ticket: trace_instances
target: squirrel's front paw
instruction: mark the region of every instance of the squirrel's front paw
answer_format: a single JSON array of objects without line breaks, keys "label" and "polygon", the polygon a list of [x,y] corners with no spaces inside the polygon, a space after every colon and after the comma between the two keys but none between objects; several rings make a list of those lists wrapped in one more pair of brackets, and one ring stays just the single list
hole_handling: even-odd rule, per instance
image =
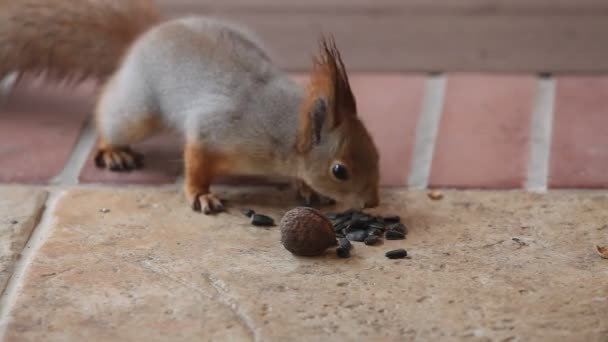
[{"label": "squirrel's front paw", "polygon": [[299,197],[303,202],[306,206],[311,206],[316,203],[323,205],[328,205],[335,204],[334,200],[328,197],[321,195],[317,193],[305,183],[299,180],[296,183],[297,192]]},{"label": "squirrel's front paw", "polygon": [[98,168],[107,168],[111,171],[119,172],[122,171],[129,171],[141,168],[143,164],[143,155],[130,149],[129,147],[108,147],[106,148],[99,148],[94,159],[95,163]]},{"label": "squirrel's front paw", "polygon": [[223,211],[224,207],[220,199],[216,195],[211,193],[201,194],[200,193],[192,196],[188,196],[189,201],[190,199],[192,209],[197,212],[202,212],[207,215]]}]

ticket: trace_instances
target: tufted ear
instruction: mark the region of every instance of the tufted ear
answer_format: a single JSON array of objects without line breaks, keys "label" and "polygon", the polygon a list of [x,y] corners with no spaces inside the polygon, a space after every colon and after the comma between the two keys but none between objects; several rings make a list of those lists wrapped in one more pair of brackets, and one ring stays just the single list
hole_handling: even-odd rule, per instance
[{"label": "tufted ear", "polygon": [[306,96],[300,114],[298,150],[305,151],[311,148],[313,144],[317,144],[321,141],[324,129],[329,131],[344,121],[357,116],[356,101],[351,89],[345,67],[340,54],[333,39],[322,37],[320,41],[320,50],[313,62],[313,68],[307,88]]},{"label": "tufted ear", "polygon": [[327,120],[328,110],[327,99],[323,97],[320,97],[315,100],[310,113],[310,118],[312,125],[313,143],[318,145],[321,141],[321,134],[324,126]]}]

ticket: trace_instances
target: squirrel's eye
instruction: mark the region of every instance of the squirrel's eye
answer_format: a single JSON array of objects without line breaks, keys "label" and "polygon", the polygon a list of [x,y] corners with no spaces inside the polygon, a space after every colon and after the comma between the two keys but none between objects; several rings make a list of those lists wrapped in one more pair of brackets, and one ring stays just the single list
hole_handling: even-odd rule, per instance
[{"label": "squirrel's eye", "polygon": [[345,166],[340,164],[334,164],[331,170],[334,177],[340,180],[347,180],[348,178],[348,172]]}]

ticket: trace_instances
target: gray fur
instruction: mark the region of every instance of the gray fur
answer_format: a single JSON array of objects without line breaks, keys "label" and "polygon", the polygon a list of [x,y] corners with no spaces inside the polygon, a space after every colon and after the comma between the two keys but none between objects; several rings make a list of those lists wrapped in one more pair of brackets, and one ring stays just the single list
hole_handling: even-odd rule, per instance
[{"label": "gray fur", "polygon": [[[98,104],[97,112],[98,128],[106,144],[122,146],[133,144],[146,136],[132,137],[133,124],[139,122],[156,121],[183,134],[188,144],[201,144],[209,150],[236,154],[232,172],[240,174],[277,175],[297,178],[319,193],[360,208],[368,204],[375,205],[378,201],[378,154],[372,139],[352,108],[336,128],[325,124],[331,115],[336,116],[341,108],[329,109],[326,98],[315,105],[311,113],[314,145],[307,153],[298,153],[296,149],[300,111],[306,102],[304,88],[275,66],[255,36],[239,26],[211,18],[193,17],[168,21],[148,31],[133,44],[122,65],[107,86]],[[351,177],[347,180],[335,180],[329,171],[334,162],[346,163],[350,168]]]},{"label": "gray fur", "polygon": [[98,121],[102,134],[111,144],[126,145],[136,141],[124,141],[120,130],[129,121],[154,116],[160,118],[165,125],[182,133],[189,142],[203,142],[207,147],[220,150],[237,146],[244,156],[252,156],[252,163],[270,151],[275,151],[275,156],[265,170],[244,162],[240,171],[246,173],[280,174],[294,176],[296,165],[292,150],[296,137],[298,111],[304,95],[302,86],[298,85],[274,65],[254,35],[237,25],[202,16],[169,21],[152,29],[137,40],[126,57],[123,64],[110,82],[98,105]]}]

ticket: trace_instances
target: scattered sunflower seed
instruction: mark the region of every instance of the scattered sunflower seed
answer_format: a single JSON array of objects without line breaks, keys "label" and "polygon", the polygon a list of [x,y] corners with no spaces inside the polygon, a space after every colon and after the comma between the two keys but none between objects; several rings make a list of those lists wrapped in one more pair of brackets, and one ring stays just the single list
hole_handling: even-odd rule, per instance
[{"label": "scattered sunflower seed", "polygon": [[390,259],[399,259],[407,257],[407,251],[404,249],[394,249],[396,250],[387,251],[385,254],[386,257]]},{"label": "scattered sunflower seed", "polygon": [[345,248],[349,250],[352,249],[352,245],[350,241],[348,239],[344,238],[339,238],[338,240],[338,244],[339,248]]},{"label": "scattered sunflower seed", "polygon": [[388,226],[387,225],[387,230],[390,231],[396,231],[405,234],[407,231],[407,229],[405,225],[401,223],[395,223]]},{"label": "scattered sunflower seed", "polygon": [[13,225],[19,223],[17,220],[11,220],[10,223],[11,224]]},{"label": "scattered sunflower seed", "polygon": [[396,215],[389,215],[391,216],[387,216],[383,217],[385,223],[399,223],[401,219],[400,220],[400,216]]},{"label": "scattered sunflower seed", "polygon": [[364,241],[365,245],[373,245],[377,244],[380,240],[379,236],[375,235],[369,235]]},{"label": "scattered sunflower seed", "polygon": [[325,215],[331,220],[336,220],[338,218],[338,214],[336,213],[329,213]]},{"label": "scattered sunflower seed", "polygon": [[356,230],[363,229],[367,229],[368,225],[368,222],[365,221],[361,218],[357,218],[355,219],[351,219],[350,223],[349,228]]},{"label": "scattered sunflower seed", "polygon": [[350,256],[350,250],[346,248],[339,247],[337,248],[336,249],[336,253],[338,257],[343,258],[349,258]]},{"label": "scattered sunflower seed", "polygon": [[255,211],[251,209],[243,209],[242,211],[243,215],[244,215],[251,218],[254,214],[255,216]]},{"label": "scattered sunflower seed", "polygon": [[370,229],[366,232],[368,232],[368,235],[382,236],[383,232],[382,230],[376,229]]},{"label": "scattered sunflower seed", "polygon": [[362,242],[368,237],[368,232],[365,230],[358,230],[346,234],[346,238],[349,240],[353,241]]},{"label": "scattered sunflower seed", "polygon": [[101,208],[99,211],[102,213],[106,213],[110,212],[110,209],[106,208]]},{"label": "scattered sunflower seed", "polygon": [[252,217],[251,223],[256,226],[273,226],[274,224],[274,219],[268,216],[260,214],[254,214]]},{"label": "scattered sunflower seed", "polygon": [[404,233],[398,231],[392,230],[385,232],[385,238],[388,240],[401,240],[405,238],[405,237]]},{"label": "scattered sunflower seed", "polygon": [[[407,227],[402,223],[400,215],[390,215],[384,216],[368,214],[362,211],[350,209],[343,212],[330,213],[326,215],[332,222],[338,241],[338,246],[335,251],[339,257],[349,258],[351,245],[349,241],[363,242],[367,245],[375,245],[380,243],[383,237],[388,240],[404,240],[407,233]],[[395,250],[398,252],[390,253],[386,256],[402,253],[408,254],[403,250]]]}]

